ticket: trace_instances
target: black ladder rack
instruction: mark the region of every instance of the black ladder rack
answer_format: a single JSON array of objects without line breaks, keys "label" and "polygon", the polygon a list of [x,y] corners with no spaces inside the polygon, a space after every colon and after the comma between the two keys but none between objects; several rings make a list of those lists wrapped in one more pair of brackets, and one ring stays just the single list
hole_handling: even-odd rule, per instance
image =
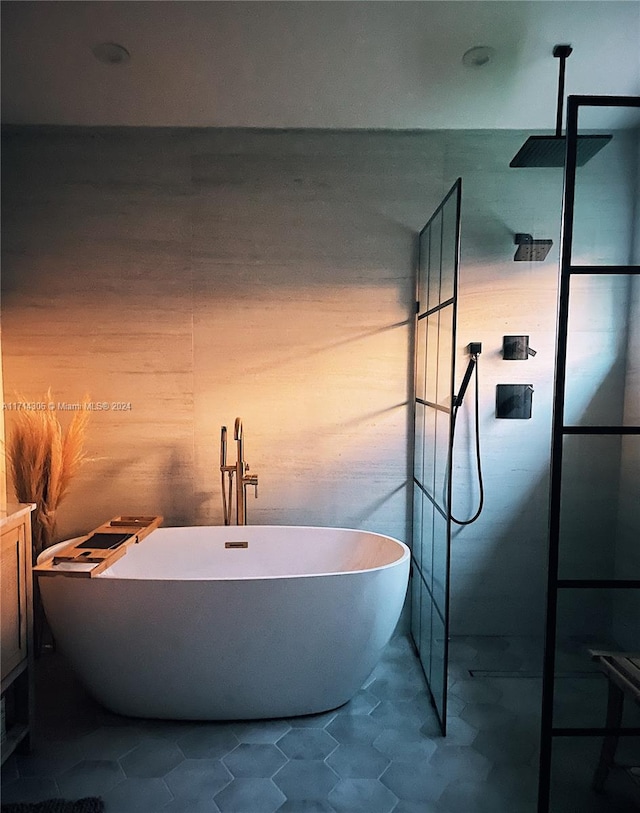
[{"label": "black ladder rack", "polygon": [[[567,372],[567,349],[569,334],[569,307],[571,278],[577,275],[639,275],[640,265],[585,266],[572,264],[578,133],[578,112],[580,107],[640,108],[640,97],[596,96],[570,96],[568,101],[560,263],[560,287],[558,305],[558,328],[552,437],[550,517],[547,606],[543,676],[540,764],[538,798],[538,813],[548,813],[551,799],[552,747],[555,738],[571,736],[601,737],[610,732],[606,727],[562,728],[554,725],[554,705],[556,670],[555,662],[558,626],[558,598],[561,591],[579,589],[640,590],[640,579],[559,578],[559,568],[561,540],[561,498],[563,471],[563,443],[568,436],[624,436],[640,434],[640,426],[565,425],[565,391]],[[639,735],[640,728],[626,727],[616,732],[621,735]],[[597,459],[591,465],[598,466]]]}]

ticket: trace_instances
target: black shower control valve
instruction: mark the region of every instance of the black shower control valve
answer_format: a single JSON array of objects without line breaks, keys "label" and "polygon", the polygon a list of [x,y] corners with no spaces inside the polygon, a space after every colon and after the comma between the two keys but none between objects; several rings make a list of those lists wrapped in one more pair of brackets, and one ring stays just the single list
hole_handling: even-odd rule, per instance
[{"label": "black shower control valve", "polygon": [[481,354],[482,350],[482,342],[472,342],[468,344],[468,353],[471,355],[477,355]]},{"label": "black shower control valve", "polygon": [[535,356],[537,352],[529,346],[529,335],[513,335],[503,337],[503,359],[508,360],[525,360],[530,356]]},{"label": "black shower control valve", "polygon": [[532,384],[499,384],[496,388],[496,418],[517,419],[530,419],[532,416],[532,397],[534,389]]}]

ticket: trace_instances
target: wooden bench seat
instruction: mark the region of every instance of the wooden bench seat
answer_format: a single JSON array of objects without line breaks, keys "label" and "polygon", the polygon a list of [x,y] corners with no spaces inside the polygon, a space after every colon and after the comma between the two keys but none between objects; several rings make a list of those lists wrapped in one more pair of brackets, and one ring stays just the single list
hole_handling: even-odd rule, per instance
[{"label": "wooden bench seat", "polygon": [[640,653],[627,653],[590,650],[591,655],[608,679],[608,692],[606,728],[613,730],[604,737],[599,761],[594,777],[593,786],[595,790],[601,791],[614,762],[619,736],[616,730],[620,730],[622,723],[622,718],[625,695],[631,698],[636,702],[640,704]]}]

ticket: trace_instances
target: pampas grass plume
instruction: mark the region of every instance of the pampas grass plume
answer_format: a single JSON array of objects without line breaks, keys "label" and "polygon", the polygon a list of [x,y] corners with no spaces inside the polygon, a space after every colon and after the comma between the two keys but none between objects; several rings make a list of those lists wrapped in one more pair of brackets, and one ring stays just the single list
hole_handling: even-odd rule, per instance
[{"label": "pampas grass plume", "polygon": [[[13,480],[16,497],[21,503],[35,503],[34,520],[34,557],[53,541],[57,509],[68,492],[71,481],[84,460],[84,441],[90,412],[84,408],[75,412],[65,433],[54,410],[21,410],[16,413],[11,434],[7,444],[7,455]],[[43,400],[45,404],[54,403],[49,390]],[[24,403],[26,399],[18,399]]]}]

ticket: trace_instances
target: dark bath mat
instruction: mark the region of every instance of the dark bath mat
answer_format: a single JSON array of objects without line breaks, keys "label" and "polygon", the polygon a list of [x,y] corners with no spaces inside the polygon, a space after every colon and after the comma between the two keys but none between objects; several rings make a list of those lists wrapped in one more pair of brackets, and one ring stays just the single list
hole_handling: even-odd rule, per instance
[{"label": "dark bath mat", "polygon": [[70,801],[59,799],[51,799],[35,803],[12,803],[2,804],[0,808],[1,813],[104,813],[104,803],[100,798],[94,797],[87,797],[81,799]]}]

